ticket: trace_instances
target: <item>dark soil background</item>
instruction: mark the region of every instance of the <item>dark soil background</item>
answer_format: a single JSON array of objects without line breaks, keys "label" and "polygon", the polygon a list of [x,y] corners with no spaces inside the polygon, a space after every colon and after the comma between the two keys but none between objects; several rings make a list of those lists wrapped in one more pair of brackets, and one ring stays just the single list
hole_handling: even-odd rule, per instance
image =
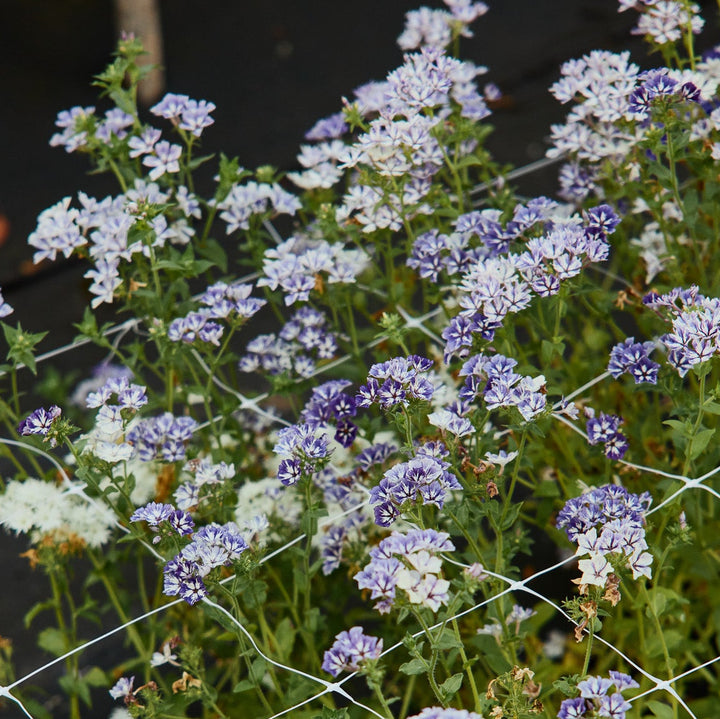
[{"label": "dark soil background", "polygon": [[[213,101],[215,124],[204,132],[203,151],[237,155],[246,168],[267,164],[291,170],[304,133],[317,119],[340,109],[340,98],[370,79],[382,79],[403,60],[394,40],[403,28],[404,13],[420,4],[406,0],[366,0],[362,3],[333,0],[161,0],[167,90]],[[52,330],[39,349],[44,352],[69,342],[87,301],[82,266],[66,261],[35,272],[30,263],[32,249],[25,244],[40,211],[81,189],[99,198],[118,191],[109,178],[88,175],[84,158],[48,146],[57,112],[75,105],[96,105],[101,112],[108,108],[96,96],[89,82],[108,63],[117,36],[111,0],[1,0],[0,57],[4,111],[0,116],[0,286],[15,312],[8,320],[33,331]],[[559,64],[591,50],[633,48],[640,60],[644,55],[628,32],[635,21],[634,13],[618,14],[615,0],[495,0],[488,14],[475,24],[475,37],[463,43],[463,55],[491,69],[485,79],[497,83],[505,94],[504,104],[490,120],[496,129],[489,142],[497,160],[521,166],[544,156],[550,123],[562,121],[564,110],[546,90],[559,76]],[[24,631],[21,617],[49,592],[44,577],[33,573],[18,554],[28,548],[25,540],[0,532],[0,563],[4,586],[0,596],[0,636],[13,639],[17,676],[23,676],[49,659],[36,648],[34,637],[41,624]],[[553,194],[556,187],[554,168],[521,181],[524,193]],[[53,716],[63,717],[63,702],[51,671],[39,677],[49,694]],[[91,663],[113,664],[115,648],[95,647],[83,656]],[[65,366],[87,367],[98,358],[82,348],[65,357]],[[0,706],[0,716],[21,716],[16,704]],[[86,716],[106,716],[100,707]]]}]

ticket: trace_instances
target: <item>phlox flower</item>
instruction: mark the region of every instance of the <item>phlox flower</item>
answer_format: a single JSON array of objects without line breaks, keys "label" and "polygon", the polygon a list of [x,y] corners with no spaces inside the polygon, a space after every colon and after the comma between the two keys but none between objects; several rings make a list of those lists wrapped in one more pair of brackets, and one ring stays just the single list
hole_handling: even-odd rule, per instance
[{"label": "phlox flower", "polygon": [[164,585],[163,592],[168,596],[179,596],[192,606],[208,594],[204,579],[217,567],[230,565],[249,547],[236,524],[229,522],[223,526],[215,523],[201,527],[194,535],[191,543],[185,546],[182,551],[166,564],[164,570]]},{"label": "phlox flower", "polygon": [[134,676],[129,677],[121,677],[109,691],[111,697],[115,699],[124,698],[126,701],[133,696]]},{"label": "phlox flower", "polygon": [[288,214],[293,215],[301,207],[298,198],[282,189],[279,185],[273,185],[251,181],[243,185],[234,184],[227,195],[217,206],[220,211],[220,218],[227,223],[226,233],[230,234],[239,229],[249,229],[250,218],[254,215],[260,215],[271,212],[278,214]]},{"label": "phlox flower", "polygon": [[168,93],[159,102],[150,108],[150,112],[157,116],[172,120],[177,120],[186,108],[189,100],[189,96],[180,94]]},{"label": "phlox flower", "polygon": [[324,653],[322,669],[336,678],[341,671],[356,671],[369,661],[379,659],[383,646],[383,639],[365,635],[361,626],[354,626],[350,630],[341,632],[337,635],[331,648]]},{"label": "phlox flower", "polygon": [[359,588],[371,590],[371,598],[379,600],[374,607],[381,613],[389,613],[396,600],[396,589],[400,589],[409,603],[431,608],[433,612],[449,601],[449,583],[439,575],[442,567],[436,562],[438,552],[455,551],[447,533],[430,530],[411,530],[406,534],[395,532],[381,541],[378,546],[370,551],[371,562],[354,576]]},{"label": "phlox flower", "polygon": [[154,145],[152,154],[148,154],[143,157],[143,165],[150,168],[149,176],[151,180],[156,180],[166,173],[176,173],[180,172],[179,160],[182,154],[182,147],[176,144],[172,144],[166,141],[159,141]]},{"label": "phlox flower", "polygon": [[614,570],[608,558],[613,555],[632,570],[634,580],[644,575],[651,579],[652,555],[646,551],[648,547],[645,539],[644,516],[650,506],[651,498],[647,492],[642,495],[636,495],[617,485],[606,485],[595,487],[579,497],[568,500],[556,519],[557,528],[565,528],[568,538],[577,545],[576,556],[585,558],[579,560],[579,568],[583,572],[580,584],[591,584],[604,587],[609,573]]},{"label": "phlox flower", "polygon": [[433,425],[444,431],[448,432],[459,438],[473,434],[476,430],[468,418],[459,416],[455,413],[446,409],[441,409],[428,415],[428,421]]},{"label": "phlox flower", "polygon": [[448,470],[449,464],[440,457],[433,456],[421,446],[417,451],[417,455],[407,462],[393,466],[386,472],[378,485],[370,491],[370,503],[374,510],[376,523],[380,526],[390,526],[400,515],[406,506],[418,504],[433,504],[442,509],[448,491],[462,488],[456,477]]},{"label": "phlox flower", "polygon": [[126,441],[135,446],[140,459],[144,461],[151,461],[155,459],[161,459],[167,462],[179,461],[185,458],[185,445],[191,438],[197,422],[188,416],[174,417],[169,411],[159,416],[140,420],[131,428],[126,437]]},{"label": "phlox flower", "polygon": [[179,124],[180,128],[189,132],[194,136],[199,137],[204,129],[214,123],[214,119],[210,117],[210,113],[214,111],[216,107],[214,103],[203,100],[196,101],[192,99],[188,99],[183,107]]},{"label": "phlox flower", "polygon": [[[52,405],[49,409],[39,408],[34,411],[18,425],[18,433],[24,436],[35,435],[47,436],[55,422],[60,418],[62,411],[58,406]],[[55,446],[55,440],[51,439],[51,446]]]}]

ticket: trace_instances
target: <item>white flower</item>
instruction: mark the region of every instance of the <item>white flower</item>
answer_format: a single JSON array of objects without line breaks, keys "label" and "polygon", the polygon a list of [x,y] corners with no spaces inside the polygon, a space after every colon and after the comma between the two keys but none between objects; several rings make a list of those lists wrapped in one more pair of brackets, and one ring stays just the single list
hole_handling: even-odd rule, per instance
[{"label": "white flower", "polygon": [[115,514],[102,504],[83,497],[81,492],[73,492],[62,489],[53,484],[29,477],[23,482],[9,480],[0,505],[0,524],[17,533],[30,533],[32,541],[37,541],[43,536],[50,534],[60,540],[72,534],[83,540],[91,547],[99,547],[108,540],[115,521]]},{"label": "white flower", "polygon": [[503,468],[518,456],[518,451],[513,451],[509,453],[504,450],[501,450],[497,453],[486,452],[485,457],[490,463],[498,465]]},{"label": "white flower", "polygon": [[612,570],[612,566],[603,554],[592,554],[589,559],[583,559],[578,562],[579,569],[583,572],[580,582],[582,584],[592,584],[600,587],[604,587],[608,576]]}]

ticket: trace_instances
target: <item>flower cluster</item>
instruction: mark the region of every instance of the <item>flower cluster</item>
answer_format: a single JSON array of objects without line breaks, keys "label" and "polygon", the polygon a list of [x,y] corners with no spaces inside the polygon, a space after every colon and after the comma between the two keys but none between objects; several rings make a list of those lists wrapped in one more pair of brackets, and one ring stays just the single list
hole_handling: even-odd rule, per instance
[{"label": "flower cluster", "polygon": [[301,206],[299,199],[294,195],[286,191],[276,183],[272,184],[250,181],[243,185],[235,183],[222,201],[217,204],[217,208],[220,212],[220,217],[226,224],[226,234],[230,234],[240,229],[247,231],[250,227],[250,219],[254,216],[267,216],[271,214],[283,214],[294,215]]},{"label": "flower cluster", "polygon": [[171,412],[165,412],[161,416],[140,420],[131,428],[126,437],[127,442],[134,445],[141,460],[148,461],[159,459],[168,462],[183,460],[185,456],[185,446],[190,439],[197,424],[195,420],[187,416],[175,417]]},{"label": "flower cluster", "polygon": [[178,507],[184,510],[188,510],[197,506],[201,501],[214,486],[221,484],[235,476],[235,468],[233,464],[228,464],[223,461],[214,464],[207,458],[190,460],[183,468],[192,475],[193,480],[181,483],[173,493]]},{"label": "flower cluster", "polygon": [[[625,719],[626,713],[632,706],[621,694],[627,689],[640,687],[630,676],[610,669],[609,678],[598,676],[591,676],[576,684],[581,696],[564,700],[557,715],[558,719],[580,719],[584,717],[610,717],[614,719]],[[609,693],[613,685],[616,691]]]},{"label": "flower cluster", "polygon": [[666,68],[645,72],[639,76],[640,83],[630,95],[628,101],[628,111],[635,119],[643,121],[650,119],[652,106],[658,98],[675,99],[679,102],[698,102],[700,98],[700,91],[691,81],[681,82],[670,76]]},{"label": "flower cluster", "polygon": [[427,376],[433,365],[432,360],[415,355],[411,355],[406,358],[400,357],[372,365],[368,373],[367,383],[359,388],[356,398],[357,407],[371,407],[374,403],[384,410],[400,406],[407,406],[412,400],[428,401],[432,398],[435,388],[432,382]]},{"label": "flower cluster", "polygon": [[667,351],[668,363],[677,370],[678,374],[682,377],[693,367],[709,360],[720,351],[720,299],[706,297],[700,293],[698,286],[694,285],[686,289],[676,288],[665,294],[650,293],[643,298],[643,304],[666,316],[672,323],[672,330],[659,338]]},{"label": "flower cluster", "polygon": [[568,500],[557,516],[556,527],[565,529],[568,538],[577,545],[576,555],[580,557],[587,555],[587,559],[580,559],[579,564],[582,576],[578,584],[604,587],[613,569],[612,557],[617,556],[622,565],[631,568],[634,579],[644,576],[651,577],[652,555],[646,551],[648,547],[645,538],[645,515],[652,501],[648,492],[638,495],[628,492],[624,487],[617,485],[604,485],[592,489],[579,497]]},{"label": "flower cluster", "polygon": [[374,510],[376,524],[383,527],[389,527],[408,508],[417,504],[432,504],[442,509],[448,490],[461,490],[462,486],[452,472],[448,471],[450,464],[443,459],[448,453],[442,443],[429,443],[416,448],[416,456],[406,462],[395,465],[386,472],[378,485],[371,490],[370,502]]},{"label": "flower cluster", "polygon": [[250,297],[253,287],[249,284],[239,284],[229,285],[223,281],[210,285],[198,300],[203,307],[197,311],[192,311],[183,317],[174,319],[168,327],[168,338],[173,342],[182,341],[190,344],[197,340],[219,346],[224,332],[223,326],[216,321],[222,319],[234,323],[241,322],[252,317],[266,304],[266,300]]},{"label": "flower cluster", "polygon": [[525,421],[530,421],[546,409],[545,387],[545,379],[542,375],[535,377],[523,376],[515,372],[513,368],[518,364],[516,360],[497,354],[488,357],[481,353],[472,357],[466,361],[460,371],[460,376],[466,376],[465,383],[459,394],[463,402],[470,403],[481,393],[489,410],[505,407],[515,407],[520,413]]},{"label": "flower cluster", "polygon": [[359,469],[363,472],[368,472],[372,467],[383,463],[399,449],[396,445],[384,442],[378,442],[363,450],[356,455],[355,461]]},{"label": "flower cluster", "polygon": [[[131,419],[141,407],[148,403],[145,386],[130,383],[130,376],[126,373],[118,372],[112,369],[102,369],[98,375],[98,379],[108,377],[100,386],[94,381],[85,385],[83,389],[85,407],[98,409],[93,429],[85,436],[86,442],[82,452],[92,454],[105,461],[112,463],[129,460],[136,455],[136,449],[131,441],[125,435]],[[114,403],[110,403],[114,395],[116,399]]]},{"label": "flower cluster", "polygon": [[193,536],[192,542],[185,547],[180,553],[165,565],[163,593],[169,596],[179,596],[189,604],[193,605],[207,595],[207,589],[204,580],[214,568],[231,565],[249,546],[234,523],[228,523],[224,525],[214,523],[201,527]]},{"label": "flower cluster", "polygon": [[341,632],[336,637],[335,641],[330,649],[325,651],[321,668],[336,678],[341,671],[356,671],[362,668],[368,661],[377,660],[380,656],[383,646],[383,640],[364,634],[362,627],[354,626],[350,630]]},{"label": "flower cluster", "polygon": [[63,487],[34,478],[28,478],[23,481],[8,481],[0,503],[0,524],[17,533],[30,534],[31,540],[35,543],[48,536],[56,542],[77,539],[91,547],[98,548],[110,539],[112,529],[116,522],[114,513],[110,508],[85,498],[77,485],[67,485]]},{"label": "flower cluster", "polygon": [[463,709],[436,707],[426,707],[419,713],[407,719],[483,719],[481,715],[475,712],[469,710]]},{"label": "flower cluster", "polygon": [[311,475],[326,465],[330,455],[327,435],[323,433],[317,433],[317,427],[309,424],[297,424],[283,429],[278,432],[278,440],[273,450],[275,454],[283,458],[279,464],[277,476],[283,485],[288,486],[294,485],[303,477]]},{"label": "flower cluster", "polygon": [[627,373],[633,377],[636,384],[645,383],[656,384],[658,372],[660,365],[649,358],[649,354],[655,347],[654,342],[635,342],[633,337],[629,337],[625,341],[614,346],[611,351],[609,364],[607,369],[614,378],[619,378],[622,374]]},{"label": "flower cluster", "polygon": [[334,358],[337,348],[337,335],[329,329],[326,316],[318,310],[307,306],[299,309],[277,334],[273,333],[259,335],[249,342],[246,348],[246,353],[240,360],[238,366],[241,372],[253,372],[261,369],[272,375],[286,373],[308,378],[314,373],[317,360],[328,360]]},{"label": "flower cluster", "polygon": [[604,445],[604,453],[610,460],[621,460],[629,446],[626,438],[620,429],[623,420],[620,416],[600,412],[599,416],[594,416],[594,411],[588,408],[586,412],[589,416],[586,425],[589,444],[594,445],[600,443]]},{"label": "flower cluster", "polygon": [[649,37],[658,45],[666,45],[674,43],[681,39],[690,29],[693,34],[700,33],[704,25],[704,20],[700,15],[700,7],[694,3],[671,0],[643,0],[639,2],[635,0],[619,0],[619,12],[632,8],[640,13],[636,27],[630,32],[634,34]]},{"label": "flower cluster", "polygon": [[429,608],[434,612],[449,601],[449,582],[441,577],[442,562],[437,553],[455,551],[447,533],[429,530],[410,530],[406,535],[395,531],[370,551],[371,562],[354,576],[359,588],[371,590],[371,599],[378,599],[375,608],[381,613],[388,613],[396,602],[396,590],[400,588],[409,604]]},{"label": "flower cluster", "polygon": [[357,412],[355,397],[341,391],[351,384],[348,380],[330,380],[313,389],[311,397],[306,403],[300,417],[303,422],[314,427],[327,427],[330,423],[334,423],[336,427],[334,439],[346,448],[351,446],[358,432],[358,428],[350,418],[355,416]]},{"label": "flower cluster", "polygon": [[[172,504],[151,502],[135,510],[128,520],[132,522],[145,521],[153,533],[158,533],[162,530],[166,530],[165,534],[177,534],[181,536],[192,534],[194,527],[194,521],[188,513],[181,509],[176,509]],[[163,534],[159,534],[153,538],[154,545],[162,540]]]},{"label": "flower cluster", "polygon": [[[534,295],[545,297],[557,294],[562,283],[578,275],[586,265],[607,260],[609,249],[607,238],[616,228],[619,218],[608,205],[600,205],[587,211],[584,215],[563,216],[557,204],[543,197],[515,206],[512,219],[503,226],[498,210],[475,211],[459,216],[455,229],[467,242],[482,243],[474,251],[458,249],[458,245],[446,256],[433,250],[436,259],[423,258],[424,267],[417,261],[421,271],[432,273],[440,261],[449,274],[460,274],[455,291],[461,310],[441,333],[446,342],[444,356],[447,363],[452,356],[466,357],[477,335],[486,340],[491,340],[507,315],[527,309]],[[511,242],[520,240],[529,234],[523,251],[517,254],[509,252]]]},{"label": "flower cluster", "polygon": [[[650,122],[651,108],[658,98],[665,98],[660,106],[678,105],[692,121],[691,139],[703,139],[715,128],[716,122],[707,120],[704,108],[710,112],[720,79],[720,72],[714,57],[709,55],[697,61],[691,70],[660,68],[642,74],[639,67],[630,61],[629,51],[617,54],[604,51],[594,51],[578,59],[567,62],[561,67],[562,77],[550,90],[561,103],[576,101],[564,124],[552,125],[553,146],[547,153],[549,157],[569,156],[560,173],[563,198],[579,203],[593,193],[604,196],[598,184],[600,174],[609,170],[622,176],[621,169],[630,170],[631,179],[639,179],[639,167],[632,150],[646,140],[655,123]],[[691,24],[694,33],[703,25],[693,6],[691,21],[680,21],[690,10],[690,4],[663,0],[651,0],[629,4],[621,0],[621,4],[647,10],[641,16],[642,33],[662,44]],[[600,169],[604,160],[610,160],[605,170]]]},{"label": "flower cluster", "polygon": [[[45,259],[55,260],[59,253],[67,258],[77,251],[86,252],[94,260],[95,266],[84,274],[93,281],[89,290],[94,296],[91,307],[113,302],[115,294],[122,284],[120,269],[121,261],[132,263],[135,255],[140,254],[146,257],[169,242],[182,245],[187,244],[192,233],[187,229],[185,212],[194,213],[192,197],[185,188],[177,188],[174,194],[161,191],[157,183],[136,179],[132,187],[121,195],[99,200],[78,192],[80,209],[70,206],[71,198],[67,197],[41,213],[35,230],[29,236],[28,243],[37,249],[32,259],[36,264]],[[173,196],[180,213],[170,224],[160,208],[172,202]]]},{"label": "flower cluster", "polygon": [[313,240],[297,236],[288,239],[277,246],[266,250],[263,265],[263,275],[258,281],[258,286],[268,286],[272,291],[280,287],[284,294],[285,305],[308,300],[312,290],[323,291],[324,284],[353,283],[369,264],[369,257],[363,249],[347,249],[340,243],[331,244],[324,240]]},{"label": "flower cluster", "polygon": [[184,94],[167,93],[159,102],[150,108],[150,112],[157,116],[171,121],[174,126],[189,133],[195,137],[199,137],[204,129],[214,123],[214,119],[209,114],[216,109],[214,104],[205,100],[195,100]]},{"label": "flower cluster", "polygon": [[411,50],[423,47],[432,47],[443,48],[448,46],[455,36],[472,37],[472,33],[469,28],[469,24],[488,11],[488,6],[482,2],[472,2],[472,0],[445,0],[445,4],[449,7],[450,12],[443,10],[435,10],[425,7],[406,13],[405,29],[397,41],[402,50]]},{"label": "flower cluster", "polygon": [[[435,131],[454,106],[459,107],[461,116],[478,122],[490,113],[484,98],[477,89],[474,79],[486,69],[450,57],[436,44],[423,46],[419,52],[406,55],[404,64],[389,74],[385,82],[366,85],[356,90],[355,110],[366,117],[374,116],[363,133],[343,150],[333,148],[333,160],[340,169],[355,168],[362,171],[352,182],[335,214],[337,222],[358,222],[366,234],[385,227],[395,231],[402,226],[403,219],[432,213],[432,208],[425,202],[433,178],[446,162]],[[317,163],[310,168],[331,184],[335,181],[334,165],[328,166],[328,153],[319,152]],[[478,144],[474,139],[455,145],[452,159],[457,162],[472,152]],[[379,182],[367,182],[361,177],[367,173],[374,175]]]}]

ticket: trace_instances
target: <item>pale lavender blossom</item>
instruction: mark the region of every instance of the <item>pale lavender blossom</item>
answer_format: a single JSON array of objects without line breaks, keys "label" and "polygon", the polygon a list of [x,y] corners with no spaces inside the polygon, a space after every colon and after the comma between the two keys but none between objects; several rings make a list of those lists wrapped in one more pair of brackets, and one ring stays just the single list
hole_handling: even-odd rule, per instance
[{"label": "pale lavender blossom", "polygon": [[150,112],[158,116],[171,120],[176,120],[180,117],[187,106],[189,99],[187,95],[167,93],[160,102],[150,108]]},{"label": "pale lavender blossom", "polygon": [[156,144],[161,139],[161,130],[151,127],[146,127],[139,136],[135,135],[128,139],[129,155],[132,159],[143,155],[152,153]]},{"label": "pale lavender blossom", "polygon": [[6,317],[12,313],[14,309],[11,305],[6,302],[2,294],[2,292],[0,289],[0,319]]},{"label": "pale lavender blossom", "polygon": [[189,98],[185,103],[181,113],[181,117],[179,127],[197,137],[201,135],[203,130],[214,123],[214,119],[210,115],[216,108],[214,103],[203,100],[197,101]]},{"label": "pale lavender blossom", "polygon": [[156,180],[167,173],[176,173],[180,172],[179,160],[182,154],[182,147],[176,144],[172,144],[166,141],[159,141],[154,145],[152,153],[144,156],[142,161],[145,166],[150,168],[149,176],[151,180]]},{"label": "pale lavender blossom", "polygon": [[126,701],[133,696],[134,675],[129,677],[121,677],[109,691],[112,698],[117,699],[125,699]]},{"label": "pale lavender blossom", "polygon": [[378,546],[370,551],[371,562],[354,576],[359,588],[371,590],[371,599],[378,600],[375,607],[381,614],[389,612],[397,600],[396,589],[400,590],[408,603],[427,607],[434,611],[449,601],[449,582],[441,578],[441,561],[436,553],[454,551],[454,547],[447,533],[430,530],[411,530],[406,534],[395,532],[381,541]]},{"label": "pale lavender blossom", "polygon": [[331,648],[324,653],[322,669],[336,678],[341,671],[356,671],[368,662],[380,658],[383,646],[383,639],[364,634],[362,627],[354,626],[350,630],[341,632],[337,635]]}]

